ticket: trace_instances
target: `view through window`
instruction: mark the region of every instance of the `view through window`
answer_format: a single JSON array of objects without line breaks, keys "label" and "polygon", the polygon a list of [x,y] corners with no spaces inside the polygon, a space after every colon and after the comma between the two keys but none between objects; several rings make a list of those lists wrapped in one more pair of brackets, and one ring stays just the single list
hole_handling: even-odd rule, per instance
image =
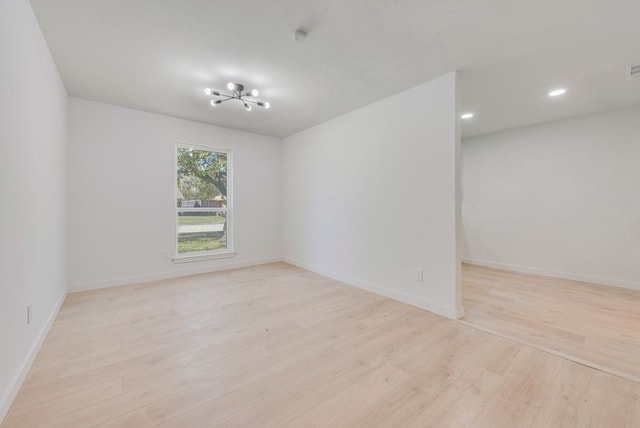
[{"label": "view through window", "polygon": [[230,224],[231,216],[228,189],[228,180],[230,165],[230,154],[224,151],[209,150],[201,148],[177,145],[177,185],[176,189],[177,209],[177,255],[201,255],[231,250],[231,237]]}]

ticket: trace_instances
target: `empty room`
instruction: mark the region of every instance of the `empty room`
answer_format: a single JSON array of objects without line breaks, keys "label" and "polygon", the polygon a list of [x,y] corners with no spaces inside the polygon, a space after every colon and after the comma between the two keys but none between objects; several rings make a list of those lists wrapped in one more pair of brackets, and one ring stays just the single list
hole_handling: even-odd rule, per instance
[{"label": "empty room", "polygon": [[1,0],[0,9],[0,428],[197,427],[640,427],[640,25],[640,2],[591,0],[536,1],[388,0],[239,0]]}]

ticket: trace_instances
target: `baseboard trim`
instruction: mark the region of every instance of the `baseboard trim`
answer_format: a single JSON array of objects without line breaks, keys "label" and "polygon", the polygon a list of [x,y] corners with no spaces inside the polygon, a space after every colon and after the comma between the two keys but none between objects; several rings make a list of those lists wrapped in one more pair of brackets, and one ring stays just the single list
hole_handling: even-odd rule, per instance
[{"label": "baseboard trim", "polygon": [[111,280],[80,284],[69,285],[69,293],[95,290],[99,289],[116,287],[181,277],[212,272],[242,268],[284,261],[282,258],[269,258],[267,259],[258,259],[240,262],[229,262],[216,265],[211,265],[200,267],[192,267],[188,269],[182,269],[174,271],[154,274],[127,277]]},{"label": "baseboard trim", "polygon": [[339,273],[315,266],[311,264],[297,260],[285,257],[282,261],[301,268],[330,278],[355,287],[360,288],[385,297],[405,303],[451,319],[456,319],[461,318],[464,314],[462,307],[456,308],[450,308],[435,304],[426,300],[418,299],[382,286],[358,279]]},{"label": "baseboard trim", "polygon": [[46,337],[58,314],[67,295],[66,290],[60,297],[56,305],[48,317],[36,339],[29,351],[21,366],[18,370],[9,387],[0,401],[0,425],[3,422],[27,375]]},{"label": "baseboard trim", "polygon": [[605,278],[588,275],[570,273],[517,265],[489,261],[470,258],[463,258],[462,261],[464,263],[498,269],[513,271],[521,273],[532,274],[570,280],[597,284],[635,290],[640,290],[640,283],[634,283],[630,281],[618,279]]}]

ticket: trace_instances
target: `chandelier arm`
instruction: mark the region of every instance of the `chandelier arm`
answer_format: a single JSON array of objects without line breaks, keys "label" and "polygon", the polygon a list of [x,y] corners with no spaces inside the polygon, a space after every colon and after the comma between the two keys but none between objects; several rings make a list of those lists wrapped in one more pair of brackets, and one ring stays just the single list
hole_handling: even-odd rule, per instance
[{"label": "chandelier arm", "polygon": [[218,95],[210,95],[213,97],[226,97],[226,99],[231,99],[235,97],[222,93],[218,92]]},{"label": "chandelier arm", "polygon": [[242,101],[254,104],[257,104],[261,101],[256,100],[242,99]]},{"label": "chandelier arm", "polygon": [[231,100],[233,98],[224,98],[226,99],[211,100],[213,101],[217,101],[216,104],[220,104],[227,101]]}]

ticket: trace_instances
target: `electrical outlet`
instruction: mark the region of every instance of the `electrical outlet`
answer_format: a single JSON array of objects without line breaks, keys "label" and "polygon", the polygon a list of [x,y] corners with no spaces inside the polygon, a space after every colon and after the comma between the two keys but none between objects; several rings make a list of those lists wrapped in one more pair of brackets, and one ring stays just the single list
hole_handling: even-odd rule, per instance
[{"label": "electrical outlet", "polygon": [[423,269],[419,268],[417,268],[415,272],[415,275],[416,281],[421,282],[423,281]]},{"label": "electrical outlet", "polygon": [[28,304],[26,310],[26,320],[27,324],[29,324],[31,323],[32,313],[32,305],[30,304]]}]

